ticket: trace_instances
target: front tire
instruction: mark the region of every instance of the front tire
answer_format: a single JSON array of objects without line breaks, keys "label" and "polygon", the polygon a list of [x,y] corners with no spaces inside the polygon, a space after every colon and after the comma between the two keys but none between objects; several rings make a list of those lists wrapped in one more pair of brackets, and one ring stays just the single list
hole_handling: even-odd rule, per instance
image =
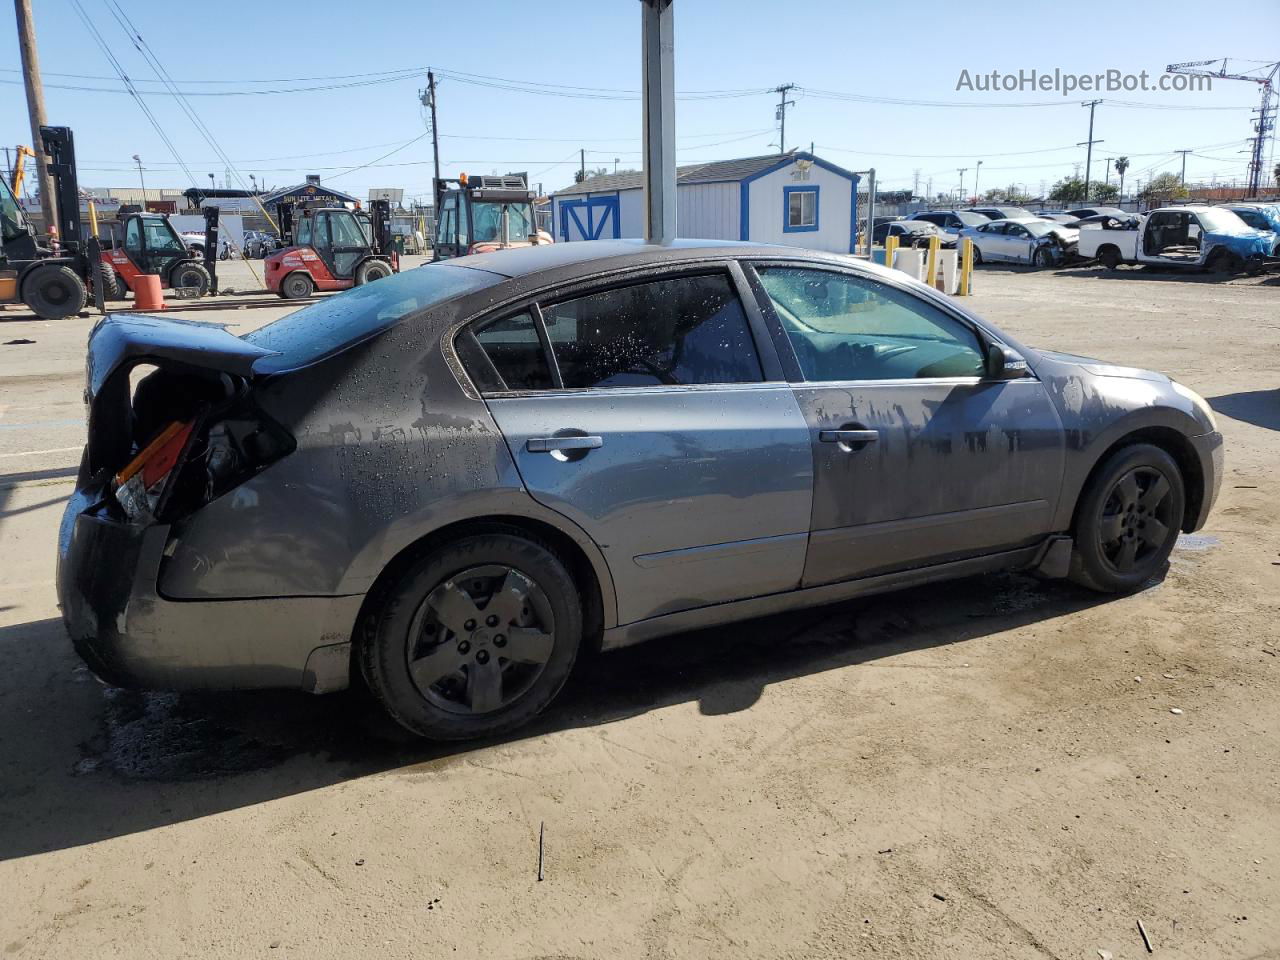
[{"label": "front tire", "polygon": [[1074,530],[1075,539],[1069,576],[1077,583],[1100,592],[1119,593],[1139,589],[1162,570],[1177,540],[1185,505],[1185,483],[1177,464],[1165,450],[1150,444],[1136,444],[1116,450],[1093,476],[1079,501]]},{"label": "front tire", "polygon": [[457,740],[496,736],[522,726],[542,711],[559,692],[574,665],[582,636],[582,602],[567,567],[549,547],[516,531],[496,528],[441,547],[412,564],[376,598],[362,626],[359,651],[362,674],[368,686],[394,720],[418,736],[439,740]]},{"label": "front tire", "polygon": [[204,297],[208,292],[211,285],[211,278],[203,265],[194,261],[188,261],[180,264],[172,270],[170,282],[172,288],[194,288],[198,290],[197,297]]},{"label": "front tire", "polygon": [[387,262],[376,259],[369,259],[360,264],[355,274],[354,283],[358,286],[392,276],[392,268]]},{"label": "front tire", "polygon": [[77,315],[85,309],[88,301],[88,294],[85,283],[76,273],[67,266],[44,265],[36,267],[23,279],[22,292],[24,303],[40,317],[47,320],[55,320]]}]

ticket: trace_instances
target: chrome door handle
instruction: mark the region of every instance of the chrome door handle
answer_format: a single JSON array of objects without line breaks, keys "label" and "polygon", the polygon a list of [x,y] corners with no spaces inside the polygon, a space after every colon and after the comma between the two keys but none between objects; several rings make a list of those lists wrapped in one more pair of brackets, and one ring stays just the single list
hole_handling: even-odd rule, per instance
[{"label": "chrome door handle", "polygon": [[820,430],[819,435],[819,441],[846,444],[858,444],[878,441],[879,437],[878,431],[865,429],[835,429],[831,430]]},{"label": "chrome door handle", "polygon": [[580,436],[558,436],[538,438],[529,438],[526,442],[526,450],[531,453],[550,453],[554,451],[586,451],[602,447],[603,443],[602,436]]}]

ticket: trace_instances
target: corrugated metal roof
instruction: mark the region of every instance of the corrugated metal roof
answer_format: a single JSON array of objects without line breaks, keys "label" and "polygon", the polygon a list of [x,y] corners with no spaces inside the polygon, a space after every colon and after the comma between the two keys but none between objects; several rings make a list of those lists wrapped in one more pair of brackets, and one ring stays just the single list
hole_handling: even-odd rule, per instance
[{"label": "corrugated metal roof", "polygon": [[[677,168],[677,183],[685,184],[741,180],[774,166],[787,159],[817,159],[807,152],[793,151],[784,157],[777,154],[685,165]],[[643,173],[626,173],[597,176],[555,192],[557,196],[589,193],[608,192],[640,188],[644,185]],[[840,168],[826,164],[842,173],[848,173]]]}]

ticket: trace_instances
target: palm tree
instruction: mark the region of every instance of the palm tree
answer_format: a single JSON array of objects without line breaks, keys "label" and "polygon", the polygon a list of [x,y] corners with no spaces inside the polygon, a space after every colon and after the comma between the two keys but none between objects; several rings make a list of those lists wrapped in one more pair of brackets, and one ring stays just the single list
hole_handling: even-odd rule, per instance
[{"label": "palm tree", "polygon": [[1119,174],[1120,182],[1119,187],[1118,202],[1123,202],[1123,185],[1125,172],[1130,165],[1129,159],[1125,156],[1120,156],[1114,162],[1114,167]]}]

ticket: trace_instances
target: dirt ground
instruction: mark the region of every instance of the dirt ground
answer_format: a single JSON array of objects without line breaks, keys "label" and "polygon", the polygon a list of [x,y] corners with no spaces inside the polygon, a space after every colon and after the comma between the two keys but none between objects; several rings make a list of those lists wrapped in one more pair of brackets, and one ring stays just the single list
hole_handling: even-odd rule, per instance
[{"label": "dirt ground", "polygon": [[[1131,270],[1032,272],[981,270],[972,306],[1029,343],[1166,371],[1210,398],[1226,438],[1227,471],[1220,501],[1202,535],[1183,539],[1162,584],[1117,600],[1015,575],[990,576],[655,642],[585,663],[558,704],[532,729],[502,744],[440,748],[397,741],[354,696],[183,696],[116,692],[97,683],[74,657],[58,620],[52,580],[55,530],[82,436],[83,343],[92,318],[44,324],[0,309],[0,744],[0,949],[5,957],[770,958],[1144,958],[1140,919],[1158,957],[1210,960],[1280,957],[1280,482],[1280,278],[1224,282]],[[254,298],[229,298],[232,307],[185,314],[250,326],[280,314],[281,307],[234,309]]]}]

